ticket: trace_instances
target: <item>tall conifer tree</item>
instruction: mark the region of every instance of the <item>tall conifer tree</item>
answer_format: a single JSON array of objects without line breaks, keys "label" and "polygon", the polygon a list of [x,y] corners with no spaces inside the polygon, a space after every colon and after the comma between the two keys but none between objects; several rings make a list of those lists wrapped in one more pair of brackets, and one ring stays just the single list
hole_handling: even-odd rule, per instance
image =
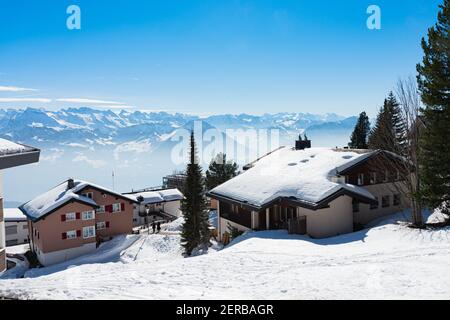
[{"label": "tall conifer tree", "polygon": [[420,137],[420,160],[421,164],[420,171],[422,187],[421,192],[422,200],[428,205],[432,207],[440,206],[448,211],[450,207],[450,91],[450,0],[445,0],[440,7],[437,23],[428,30],[428,40],[422,39],[422,46],[424,53],[422,63],[417,65],[418,75],[417,79],[423,103],[426,107],[422,110],[424,127]]},{"label": "tall conifer tree", "polygon": [[384,103],[377,116],[376,122],[369,135],[368,144],[370,149],[381,149],[401,154],[405,139],[405,127],[404,122],[399,105],[393,93],[390,91],[388,98],[385,99]]},{"label": "tall conifer tree", "polygon": [[226,155],[227,154],[219,153],[211,162],[207,171],[206,172],[206,180],[205,182],[207,190],[210,190],[234,177],[238,174],[238,165],[234,162],[227,162]]},{"label": "tall conifer tree", "polygon": [[368,147],[368,142],[367,142],[370,129],[370,124],[368,116],[367,117],[366,112],[365,112],[360,113],[360,114],[356,124],[354,130],[351,135],[350,139],[350,143],[347,145],[351,148],[358,149],[367,149]]},{"label": "tall conifer tree", "polygon": [[196,146],[193,132],[191,132],[190,143],[190,161],[187,166],[186,173],[187,176],[184,191],[183,189],[184,198],[181,202],[181,209],[185,220],[182,229],[181,240],[185,255],[190,256],[193,250],[199,247],[207,247],[210,239],[208,213],[206,207],[204,181],[201,167],[198,163]]}]

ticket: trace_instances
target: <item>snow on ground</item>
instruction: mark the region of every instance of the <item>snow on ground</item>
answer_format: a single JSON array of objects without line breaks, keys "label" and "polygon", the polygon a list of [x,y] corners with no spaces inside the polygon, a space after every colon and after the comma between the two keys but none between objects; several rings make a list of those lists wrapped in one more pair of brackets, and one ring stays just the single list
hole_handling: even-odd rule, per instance
[{"label": "snow on ground", "polygon": [[21,245],[10,246],[6,247],[6,253],[9,254],[23,254],[30,250],[30,245],[28,244],[19,244]]},{"label": "snow on ground", "polygon": [[433,224],[438,223],[442,223],[448,220],[449,219],[449,215],[442,212],[441,211],[440,209],[436,209],[427,217],[426,222],[426,223]]},{"label": "snow on ground", "polygon": [[353,233],[325,239],[312,239],[305,236],[289,235],[284,231],[249,232],[238,238],[222,250],[191,258],[183,258],[180,254],[179,235],[140,235],[124,237],[103,245],[104,261],[95,261],[94,257],[80,259],[77,264],[72,261],[71,266],[45,268],[27,274],[30,278],[10,280],[0,280],[0,296],[16,298],[45,299],[348,299],[395,299],[448,299],[450,295],[450,276],[447,271],[450,264],[450,228],[435,230],[412,229],[395,221],[403,216],[398,215],[372,228]]},{"label": "snow on ground", "polygon": [[[163,231],[174,232],[181,232],[182,228],[182,226],[184,223],[184,217],[180,217],[170,223],[163,225]],[[217,210],[210,210],[209,213],[209,222],[212,227],[217,228],[218,224]]]},{"label": "snow on ground", "polygon": [[182,228],[182,226],[184,223],[184,218],[182,217],[180,217],[178,218],[170,223],[169,223],[164,226],[163,227],[164,231],[177,232],[181,232]]}]

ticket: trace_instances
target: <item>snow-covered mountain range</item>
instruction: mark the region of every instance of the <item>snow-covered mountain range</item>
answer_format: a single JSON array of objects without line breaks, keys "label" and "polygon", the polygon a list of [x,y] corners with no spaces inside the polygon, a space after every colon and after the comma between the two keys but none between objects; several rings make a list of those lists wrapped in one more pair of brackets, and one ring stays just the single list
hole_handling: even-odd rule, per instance
[{"label": "snow-covered mountain range", "polygon": [[[266,114],[260,116],[244,114],[236,115],[225,114],[202,117],[180,113],[100,110],[87,107],[63,109],[56,111],[30,108],[18,110],[14,109],[0,109],[0,137],[40,147],[70,147],[74,148],[101,147],[114,147],[123,143],[142,141],[147,141],[153,144],[166,140],[178,128],[189,126],[195,120],[201,120],[205,123],[220,130],[231,129],[279,129],[282,136],[289,136],[296,135],[301,132],[305,132],[320,139],[324,134],[333,136],[338,139],[341,134],[347,139],[356,121],[356,117],[347,118],[333,113],[322,115],[306,113],[288,113]],[[337,140],[333,144],[341,143]]]},{"label": "snow-covered mountain range", "polygon": [[[10,170],[5,176],[4,198],[12,205],[11,201],[24,202],[70,177],[82,179],[122,191],[160,185],[163,176],[185,168],[185,163],[177,163],[174,159],[174,152],[178,143],[170,138],[175,137],[184,129],[190,129],[201,119],[202,133],[214,128],[218,129],[223,138],[228,137],[226,129],[279,129],[279,145],[293,145],[298,134],[306,132],[314,147],[342,146],[346,144],[356,121],[356,117],[345,118],[336,114],[317,115],[305,113],[287,113],[267,114],[259,116],[245,114],[237,115],[226,114],[203,117],[179,113],[105,110],[99,110],[85,107],[64,109],[56,111],[29,108],[20,110],[8,109],[0,109],[0,137],[41,148],[41,157],[37,166],[25,166],[17,170]],[[204,142],[202,150],[199,146],[199,155],[203,155],[202,165],[205,169],[212,157]],[[252,155],[242,160],[227,154],[241,165],[253,161],[256,156]],[[251,143],[243,148],[253,147]],[[236,139],[231,138],[235,142],[242,146]],[[22,187],[26,181],[27,188]]]}]

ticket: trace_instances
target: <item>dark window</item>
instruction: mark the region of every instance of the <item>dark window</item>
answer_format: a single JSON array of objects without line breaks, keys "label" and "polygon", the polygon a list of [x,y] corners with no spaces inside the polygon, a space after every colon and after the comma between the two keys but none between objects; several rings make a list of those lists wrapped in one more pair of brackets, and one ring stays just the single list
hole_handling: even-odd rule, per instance
[{"label": "dark window", "polygon": [[360,210],[360,204],[357,200],[353,200],[352,202],[353,210],[354,213],[357,212],[361,211]]},{"label": "dark window", "polygon": [[231,204],[220,201],[220,216],[223,218],[241,225],[246,227],[251,228],[251,212],[242,208],[238,205],[231,205]]},{"label": "dark window", "polygon": [[5,229],[5,234],[8,235],[12,235],[17,234],[17,225],[14,225],[10,226],[6,226]]},{"label": "dark window", "polygon": [[6,246],[13,246],[18,244],[18,240],[16,239],[12,239],[14,240],[6,240]]},{"label": "dark window", "polygon": [[389,207],[390,205],[390,196],[388,195],[384,196],[382,198],[382,207]]},{"label": "dark window", "polygon": [[390,174],[388,170],[385,170],[383,173],[383,178],[382,182],[388,182],[389,180],[389,176]]},{"label": "dark window", "polygon": [[371,204],[370,207],[371,210],[378,209],[379,205],[379,201],[378,197],[375,197],[376,203]]},{"label": "dark window", "polygon": [[393,205],[396,206],[400,205],[401,203],[401,195],[399,194],[395,194],[393,197]]}]

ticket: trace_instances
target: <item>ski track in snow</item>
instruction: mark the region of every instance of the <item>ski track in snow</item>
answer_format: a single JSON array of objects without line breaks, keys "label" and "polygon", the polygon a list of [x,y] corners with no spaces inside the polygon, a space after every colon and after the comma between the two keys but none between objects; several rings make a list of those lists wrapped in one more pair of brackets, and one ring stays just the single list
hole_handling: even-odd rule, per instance
[{"label": "ski track in snow", "polygon": [[268,231],[247,233],[222,250],[191,258],[182,258],[178,235],[148,235],[122,237],[102,250],[106,263],[92,263],[92,257],[79,258],[78,265],[45,275],[45,268],[38,270],[44,275],[14,280],[0,280],[0,296],[25,299],[333,299],[450,299],[450,277],[447,272],[450,261],[449,228],[434,231],[411,229],[401,224],[385,223],[374,228],[326,239],[311,239],[307,237],[289,235],[283,231]]}]

